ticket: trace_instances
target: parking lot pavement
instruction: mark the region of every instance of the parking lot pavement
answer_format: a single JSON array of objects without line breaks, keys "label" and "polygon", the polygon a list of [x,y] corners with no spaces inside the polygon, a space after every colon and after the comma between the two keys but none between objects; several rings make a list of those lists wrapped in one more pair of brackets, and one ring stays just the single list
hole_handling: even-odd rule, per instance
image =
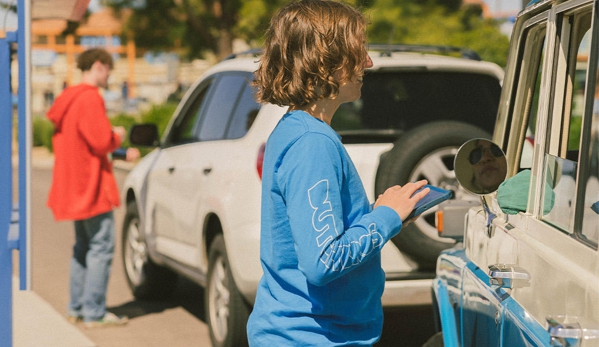
[{"label": "parking lot pavement", "polygon": [[97,345],[88,338],[78,329],[70,323],[48,303],[32,291],[23,291],[19,290],[19,281],[18,277],[13,277],[13,347],[20,347],[96,347]]},{"label": "parking lot pavement", "polygon": [[[13,277],[13,318],[13,347],[37,347],[41,346],[50,347],[93,347],[97,346],[76,327],[71,324],[47,302],[32,290],[19,291],[19,277]],[[32,165],[43,167],[52,167],[54,160],[53,154],[43,147],[33,147],[31,153]],[[13,157],[13,167],[18,166],[18,157],[16,151]]]}]

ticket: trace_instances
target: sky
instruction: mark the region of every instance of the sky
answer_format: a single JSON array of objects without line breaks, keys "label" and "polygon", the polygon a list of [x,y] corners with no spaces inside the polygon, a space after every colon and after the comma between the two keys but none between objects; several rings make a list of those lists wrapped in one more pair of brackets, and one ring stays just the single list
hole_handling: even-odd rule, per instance
[{"label": "sky", "polygon": [[492,13],[505,13],[505,12],[509,13],[513,13],[515,14],[521,10],[522,4],[522,0],[483,0],[487,5]]},{"label": "sky", "polygon": [[500,30],[505,36],[510,36],[514,25],[513,21],[518,12],[522,9],[522,0],[483,0],[487,5],[492,16],[500,16],[508,19],[504,23],[500,25]]}]

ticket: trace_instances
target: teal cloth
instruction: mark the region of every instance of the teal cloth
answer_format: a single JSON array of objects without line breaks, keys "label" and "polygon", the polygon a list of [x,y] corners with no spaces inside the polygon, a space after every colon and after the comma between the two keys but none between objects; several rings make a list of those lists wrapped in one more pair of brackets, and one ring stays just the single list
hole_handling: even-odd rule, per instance
[{"label": "teal cloth", "polygon": [[[514,176],[506,180],[499,186],[497,194],[497,201],[502,211],[507,214],[516,214],[525,211],[527,206],[530,182],[531,170],[523,170]],[[548,183],[546,186],[546,190],[544,196],[544,214],[548,214],[551,210],[554,204],[555,194]]]}]

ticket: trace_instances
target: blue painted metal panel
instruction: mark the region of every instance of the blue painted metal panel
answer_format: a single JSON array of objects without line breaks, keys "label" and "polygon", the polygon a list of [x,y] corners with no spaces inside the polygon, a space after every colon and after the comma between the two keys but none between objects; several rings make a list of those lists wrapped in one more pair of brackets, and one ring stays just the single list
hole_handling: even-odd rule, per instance
[{"label": "blue painted metal panel", "polygon": [[10,42],[5,39],[0,39],[0,345],[5,346],[12,346],[12,251],[9,247],[8,235],[12,213],[12,109],[10,83],[11,70],[10,65]]},{"label": "blue painted metal panel", "polygon": [[[441,313],[441,307],[439,307],[439,317],[444,320],[449,322],[454,321],[446,324],[450,326],[453,325],[452,329],[456,334],[454,342],[453,332],[446,343],[454,344],[459,346],[463,346],[462,317],[462,284],[463,273],[468,261],[466,254],[463,248],[453,248],[443,251],[440,255],[437,261],[437,276],[435,281],[439,280],[445,288],[447,297],[444,299],[439,298],[439,293],[435,290],[435,299],[448,301],[450,305],[444,307],[445,312]],[[448,328],[443,326],[443,333],[445,338],[445,333]],[[452,317],[448,317],[451,313]]]},{"label": "blue painted metal panel", "polygon": [[474,346],[497,347],[501,346],[502,312],[501,297],[494,291],[490,290],[489,285],[489,278],[485,271],[471,262],[467,264],[463,277],[462,302],[462,316],[463,338],[462,343],[466,346]]},{"label": "blue painted metal panel", "polygon": [[[433,287],[438,304],[442,321],[450,322],[454,320],[457,328],[459,344],[466,346],[521,346],[529,347],[550,346],[550,337],[545,328],[529,315],[524,310],[503,288],[490,287],[489,282],[489,276],[486,271],[478,267],[468,260],[463,249],[450,249],[442,252],[437,263],[437,275]],[[447,295],[445,300],[453,306],[446,306],[443,310],[439,301],[443,301],[443,295]],[[445,328],[447,324],[442,326],[444,333],[450,328]],[[445,292],[434,287],[444,287]],[[463,295],[463,299],[455,296],[457,291],[457,296]],[[452,318],[449,313],[456,313]]]},{"label": "blue painted metal panel", "polygon": [[443,334],[443,339],[444,347],[458,347],[459,345],[456,322],[455,317],[455,313],[452,305],[450,299],[446,284],[441,279],[437,278],[433,282],[433,288],[437,301]]},{"label": "blue painted metal panel", "polygon": [[523,309],[520,304],[510,297],[503,302],[505,316],[504,319],[503,346],[551,346],[551,337],[547,330]]},{"label": "blue painted metal panel", "polygon": [[463,341],[462,332],[460,328],[462,319],[461,312],[462,301],[461,297],[462,285],[462,274],[467,262],[463,248],[453,248],[443,251],[440,255],[437,264],[436,274],[438,279],[442,280],[443,284],[446,286],[449,300],[453,307],[454,318],[459,342]]}]

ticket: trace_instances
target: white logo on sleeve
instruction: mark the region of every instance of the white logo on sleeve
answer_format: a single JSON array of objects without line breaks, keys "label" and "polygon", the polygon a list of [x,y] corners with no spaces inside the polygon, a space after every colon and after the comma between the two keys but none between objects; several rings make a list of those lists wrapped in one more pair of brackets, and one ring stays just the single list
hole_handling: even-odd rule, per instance
[{"label": "white logo on sleeve", "polygon": [[[320,259],[324,265],[334,271],[338,271],[358,264],[361,260],[375,249],[383,246],[383,238],[378,232],[376,228],[376,224],[373,223],[368,226],[368,230],[356,240],[327,249]],[[329,180],[321,180],[308,190],[308,196],[309,202],[313,210],[312,223],[314,229],[317,233],[316,240],[317,245],[322,248],[328,244],[339,235],[337,229],[332,206],[329,200]],[[371,245],[366,244],[370,241]]]},{"label": "white logo on sleeve", "polygon": [[316,238],[317,245],[320,247],[328,243],[339,235],[337,231],[334,216],[332,212],[332,206],[329,200],[329,184],[328,180],[321,180],[308,190],[308,196],[310,204],[314,211],[313,210],[312,224],[315,231],[317,231],[318,236]]}]

